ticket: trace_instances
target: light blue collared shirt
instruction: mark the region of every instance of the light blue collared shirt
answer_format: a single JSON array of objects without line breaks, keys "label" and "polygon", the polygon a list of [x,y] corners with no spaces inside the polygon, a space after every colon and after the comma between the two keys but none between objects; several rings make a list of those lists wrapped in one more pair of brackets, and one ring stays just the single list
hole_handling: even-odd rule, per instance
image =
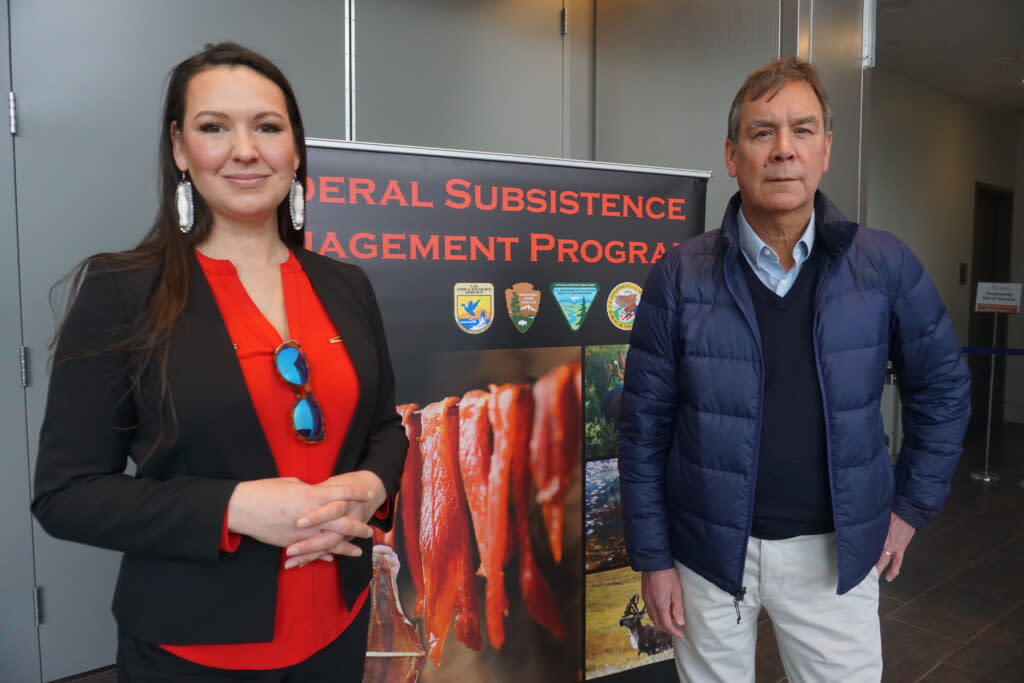
[{"label": "light blue collared shirt", "polygon": [[740,209],[737,214],[739,233],[739,242],[742,253],[761,282],[767,287],[781,297],[786,295],[797,278],[802,267],[811,253],[815,237],[815,213],[813,209],[808,225],[799,241],[795,245],[792,254],[796,264],[787,272],[782,268],[778,255],[755,233]]}]

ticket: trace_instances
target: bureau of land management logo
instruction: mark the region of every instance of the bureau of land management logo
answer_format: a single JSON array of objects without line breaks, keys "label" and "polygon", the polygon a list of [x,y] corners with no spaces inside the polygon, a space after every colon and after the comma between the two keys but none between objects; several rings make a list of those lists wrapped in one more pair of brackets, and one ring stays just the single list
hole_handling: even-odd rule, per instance
[{"label": "bureau of land management logo", "polygon": [[628,332],[632,329],[636,311],[641,299],[642,289],[639,285],[631,282],[624,282],[613,288],[607,299],[607,310],[608,316],[613,325]]},{"label": "bureau of land management logo", "polygon": [[455,283],[454,288],[454,317],[460,329],[464,332],[471,334],[478,334],[487,330],[493,322],[494,308],[494,288],[492,283]]},{"label": "bureau of land management logo", "polygon": [[574,331],[578,331],[583,323],[600,288],[597,283],[578,283],[556,282],[551,285],[552,294],[570,327]]}]

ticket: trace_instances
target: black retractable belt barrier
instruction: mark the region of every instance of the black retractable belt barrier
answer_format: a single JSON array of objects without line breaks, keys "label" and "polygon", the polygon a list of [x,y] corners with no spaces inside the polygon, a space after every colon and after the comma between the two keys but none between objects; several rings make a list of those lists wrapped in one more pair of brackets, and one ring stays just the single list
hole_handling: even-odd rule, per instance
[{"label": "black retractable belt barrier", "polygon": [[[963,353],[971,355],[987,355],[992,356],[990,364],[989,398],[988,403],[988,415],[986,429],[985,462],[983,471],[975,471],[971,473],[971,478],[986,484],[995,482],[999,480],[999,475],[989,470],[990,441],[991,437],[992,406],[994,382],[995,356],[1000,355],[1006,356],[1019,355],[1024,355],[1024,349],[999,348],[995,346],[991,347],[963,347]],[[994,320],[993,333],[993,340],[995,343],[998,314]],[[1024,479],[1018,483],[1024,489]]]}]

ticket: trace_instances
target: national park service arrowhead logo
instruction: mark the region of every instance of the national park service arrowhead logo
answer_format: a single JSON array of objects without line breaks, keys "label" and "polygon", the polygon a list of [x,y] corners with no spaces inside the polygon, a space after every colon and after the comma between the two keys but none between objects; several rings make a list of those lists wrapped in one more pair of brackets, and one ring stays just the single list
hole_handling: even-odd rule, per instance
[{"label": "national park service arrowhead logo", "polygon": [[641,299],[642,289],[639,285],[631,282],[624,282],[613,288],[607,299],[607,310],[608,316],[613,325],[628,332],[632,329],[636,311]]},{"label": "national park service arrowhead logo", "polygon": [[538,313],[541,299],[541,292],[533,287],[530,283],[521,282],[515,284],[509,289],[505,289],[505,300],[508,313],[517,331],[521,333],[527,332],[532,325]]},{"label": "national park service arrowhead logo", "polygon": [[597,283],[562,283],[552,283],[551,290],[553,295],[568,324],[573,331],[578,331],[586,317],[600,288]]},{"label": "national park service arrowhead logo", "polygon": [[494,288],[492,283],[455,283],[454,288],[454,317],[460,329],[468,334],[480,334],[487,330],[492,324],[494,311]]}]

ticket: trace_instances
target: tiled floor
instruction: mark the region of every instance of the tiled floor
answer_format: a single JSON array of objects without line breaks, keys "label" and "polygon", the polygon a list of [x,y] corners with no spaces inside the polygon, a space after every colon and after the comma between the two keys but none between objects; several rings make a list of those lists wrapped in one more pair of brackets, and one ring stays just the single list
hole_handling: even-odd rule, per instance
[{"label": "tiled floor", "polygon": [[[960,683],[989,682],[1024,683],[1024,489],[1017,485],[1024,477],[1024,425],[1008,425],[994,435],[990,469],[1003,477],[996,483],[987,485],[971,480],[969,472],[983,468],[984,434],[971,434],[945,507],[930,525],[918,532],[911,543],[901,575],[892,583],[882,582],[880,605],[885,683]],[[785,680],[775,645],[768,620],[761,624],[758,648],[758,683],[774,683]]]},{"label": "tiled floor", "polygon": [[[880,601],[885,683],[929,683],[1024,682],[1024,489],[1017,485],[1024,477],[1024,425],[1009,425],[994,436],[990,469],[1003,477],[996,484],[986,485],[970,480],[970,471],[981,469],[984,444],[983,435],[972,433],[945,506],[933,523],[916,534],[901,574],[891,585],[883,581]],[[770,624],[766,617],[759,626],[757,683],[786,681]],[[115,683],[116,675],[108,669],[73,679],[77,683]]]}]

